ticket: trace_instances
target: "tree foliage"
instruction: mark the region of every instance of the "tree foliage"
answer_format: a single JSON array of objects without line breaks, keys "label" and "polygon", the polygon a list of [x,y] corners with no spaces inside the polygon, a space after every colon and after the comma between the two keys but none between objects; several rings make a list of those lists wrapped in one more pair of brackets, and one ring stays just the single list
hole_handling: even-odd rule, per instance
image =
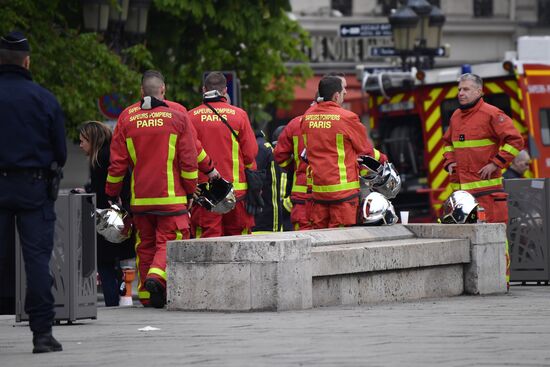
[{"label": "tree foliage", "polygon": [[[293,98],[294,86],[311,76],[311,70],[305,62],[308,58],[301,51],[300,46],[309,42],[308,36],[296,21],[289,19],[286,12],[290,10],[289,0],[229,1],[205,0],[155,0],[154,7],[150,13],[148,47],[153,53],[154,61],[166,74],[169,83],[169,92],[174,98],[192,106],[198,104],[201,98],[200,89],[204,72],[215,70],[235,70],[242,84],[243,107],[259,120],[266,118],[258,113],[269,106],[279,107],[284,106]],[[291,68],[284,66],[287,61],[302,61]]]},{"label": "tree foliage", "polygon": [[56,95],[65,113],[67,135],[73,139],[77,138],[77,126],[84,121],[94,119],[103,119],[97,107],[98,97],[118,91],[130,101],[138,97],[139,74],[121,62],[121,57],[110,50],[96,33],[81,33],[78,28],[69,26],[70,17],[81,19],[80,3],[76,0],[63,1],[59,0],[9,0],[1,4],[0,19],[0,30],[2,35],[15,28],[25,31],[31,45],[31,70],[34,80],[50,90]]},{"label": "tree foliage", "polygon": [[300,50],[300,45],[308,42],[307,35],[296,22],[289,19],[286,13],[289,8],[288,0],[262,0],[251,2],[244,0],[221,1],[217,0],[155,0],[149,13],[148,30],[143,43],[115,51],[101,34],[83,32],[81,4],[79,0],[0,0],[0,35],[14,29],[25,31],[32,47],[31,68],[34,79],[56,95],[65,111],[68,136],[77,138],[77,126],[85,120],[102,119],[97,106],[98,97],[116,92],[130,103],[138,99],[140,72],[155,67],[166,75],[169,98],[182,102],[188,107],[194,107],[201,99],[200,89],[204,72],[214,70],[234,70],[241,81],[243,106],[258,119],[265,119],[261,112],[268,106],[282,107],[291,99],[295,85],[312,74],[306,63],[288,69],[284,64],[288,61],[306,61],[306,57]]}]

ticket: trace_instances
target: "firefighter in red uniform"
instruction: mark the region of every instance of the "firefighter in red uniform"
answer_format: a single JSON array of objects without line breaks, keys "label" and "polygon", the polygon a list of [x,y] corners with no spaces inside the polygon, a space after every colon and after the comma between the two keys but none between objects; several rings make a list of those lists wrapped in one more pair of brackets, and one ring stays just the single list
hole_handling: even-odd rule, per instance
[{"label": "firefighter in red uniform", "polygon": [[311,182],[309,186],[306,173],[308,165],[300,156],[305,147],[300,126],[301,124],[302,116],[298,116],[291,120],[282,131],[278,138],[274,153],[274,158],[281,168],[287,171],[294,171],[290,200],[291,199],[292,204],[291,213],[291,220],[294,230],[308,230],[313,228],[311,220],[311,211],[313,204],[311,197]]},{"label": "firefighter in red uniform", "polygon": [[[222,177],[233,184],[237,203],[233,210],[223,215],[209,211],[197,205],[193,207],[191,218],[192,228],[195,238],[245,234],[249,234],[254,224],[254,218],[247,210],[247,205],[254,206],[253,202],[248,199],[247,191],[248,186],[244,168],[254,169],[256,167],[255,158],[258,151],[258,145],[248,117],[245,111],[228,103],[227,98],[227,82],[225,76],[219,72],[212,72],[205,78],[203,90],[204,94],[203,104],[189,111],[189,117],[206,151],[214,161],[219,172]],[[199,183],[207,182],[207,178],[202,172],[199,176]]]},{"label": "firefighter in red uniform", "polygon": [[356,114],[341,107],[346,92],[343,79],[335,76],[327,76],[320,80],[318,91],[320,100],[318,104],[309,109],[302,117],[301,128],[304,135],[307,159],[311,168],[312,180],[312,197],[314,201],[312,212],[313,228],[325,228],[349,226],[356,224],[360,190],[359,175],[357,156],[361,154],[376,156],[372,145],[368,139],[366,130]]},{"label": "firefighter in red uniform", "polygon": [[127,107],[119,117],[111,143],[111,159],[106,186],[106,194],[114,198],[119,195],[123,178],[129,167],[132,172],[130,204],[136,229],[136,248],[138,267],[140,274],[140,287],[138,291],[141,303],[162,309],[166,301],[166,241],[189,238],[189,217],[187,211],[187,199],[195,190],[198,175],[196,142],[193,137],[187,115],[172,109],[163,101],[164,83],[156,76],[144,75],[142,86],[144,96],[140,105]]},{"label": "firefighter in red uniform", "polygon": [[[189,123],[189,126],[195,140],[197,153],[198,153],[197,159],[199,171],[207,175],[210,180],[220,177],[219,173],[215,168],[212,160],[203,148],[202,144],[198,137],[193,125]],[[141,95],[144,96],[143,85],[143,80],[148,80],[153,78],[157,79],[162,84],[161,88],[162,98],[163,102],[167,104],[169,108],[179,111],[185,114],[189,113],[187,110],[182,104],[165,99],[166,88],[163,75],[159,71],[153,70],[149,70],[144,73],[142,78]],[[140,102],[139,102],[129,107],[129,109],[140,106]]]},{"label": "firefighter in red uniform", "polygon": [[[450,175],[451,182],[455,183],[454,188],[470,192],[485,210],[487,222],[494,223],[508,223],[507,195],[503,189],[501,172],[524,147],[524,141],[520,134],[514,126],[512,121],[503,111],[483,101],[482,95],[483,81],[478,75],[468,73],[463,75],[459,78],[458,91],[459,108],[451,116],[450,125],[443,138],[445,146],[445,166]],[[509,280],[509,262],[508,249],[506,249],[507,276]]]}]

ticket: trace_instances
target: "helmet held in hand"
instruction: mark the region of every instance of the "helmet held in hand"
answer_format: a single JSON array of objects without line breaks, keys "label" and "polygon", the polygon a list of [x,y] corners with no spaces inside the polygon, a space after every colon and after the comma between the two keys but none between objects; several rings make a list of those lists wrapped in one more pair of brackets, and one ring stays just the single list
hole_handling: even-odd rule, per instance
[{"label": "helmet held in hand", "polygon": [[222,214],[228,213],[229,211],[233,210],[236,204],[236,198],[234,192],[233,185],[229,182],[222,178],[217,178],[208,183],[203,183],[198,185],[198,197],[195,199],[198,204],[210,211]]},{"label": "helmet held in hand", "polygon": [[120,208],[114,203],[110,208],[104,209],[96,209],[96,231],[108,241],[114,243],[120,243],[130,238],[132,230],[132,225],[130,216],[125,210]]},{"label": "helmet held in hand", "polygon": [[401,179],[393,164],[388,162],[382,164],[373,158],[368,156],[360,156],[358,162],[362,170],[366,170],[366,174],[362,174],[361,178],[367,185],[370,190],[377,192],[389,199],[395,198],[399,192],[401,187]]}]

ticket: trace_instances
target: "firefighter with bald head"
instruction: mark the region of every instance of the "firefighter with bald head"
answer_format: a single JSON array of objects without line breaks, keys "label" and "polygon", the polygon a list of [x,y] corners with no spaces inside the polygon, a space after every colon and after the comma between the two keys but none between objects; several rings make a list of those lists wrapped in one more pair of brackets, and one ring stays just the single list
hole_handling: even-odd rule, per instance
[{"label": "firefighter with bald head", "polygon": [[306,158],[310,166],[312,178],[312,191],[313,207],[311,213],[313,228],[325,228],[351,226],[357,223],[357,214],[360,194],[359,169],[357,162],[357,156],[365,154],[373,157],[377,154],[367,136],[367,131],[356,114],[341,107],[346,91],[343,78],[336,76],[326,76],[321,79],[318,88],[319,99],[317,104],[306,111],[301,120],[301,130],[303,134],[306,151]]},{"label": "firefighter with bald head", "polygon": [[136,249],[139,278],[138,296],[143,305],[162,309],[166,302],[166,242],[170,240],[185,239],[190,237],[188,209],[188,199],[195,191],[198,175],[198,170],[196,142],[186,113],[173,109],[163,100],[165,88],[163,80],[156,75],[145,74],[142,83],[143,98],[140,103],[126,108],[119,117],[111,143],[111,157],[106,186],[106,194],[116,200],[122,188],[122,182],[127,170],[131,169],[131,196],[130,205],[136,229]]},{"label": "firefighter with bald head", "polygon": [[[523,139],[510,118],[501,110],[485,102],[482,97],[483,81],[478,75],[468,73],[462,75],[458,81],[458,96],[459,108],[452,114],[449,127],[443,136],[444,146],[444,165],[449,173],[452,186],[456,190],[464,190],[471,193],[485,210],[487,222],[492,223],[507,223],[508,219],[507,195],[504,191],[502,183],[502,171],[524,147]],[[508,251],[506,249],[507,275],[509,280],[509,260]]]}]

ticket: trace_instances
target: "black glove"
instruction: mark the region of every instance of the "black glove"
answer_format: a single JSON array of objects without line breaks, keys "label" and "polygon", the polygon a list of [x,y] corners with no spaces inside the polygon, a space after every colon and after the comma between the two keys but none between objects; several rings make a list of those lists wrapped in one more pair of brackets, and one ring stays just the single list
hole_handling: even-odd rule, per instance
[{"label": "black glove", "polygon": [[245,169],[245,173],[248,186],[246,197],[246,209],[249,214],[254,215],[260,214],[265,206],[264,201],[261,195],[266,175],[266,170],[257,170]]}]

